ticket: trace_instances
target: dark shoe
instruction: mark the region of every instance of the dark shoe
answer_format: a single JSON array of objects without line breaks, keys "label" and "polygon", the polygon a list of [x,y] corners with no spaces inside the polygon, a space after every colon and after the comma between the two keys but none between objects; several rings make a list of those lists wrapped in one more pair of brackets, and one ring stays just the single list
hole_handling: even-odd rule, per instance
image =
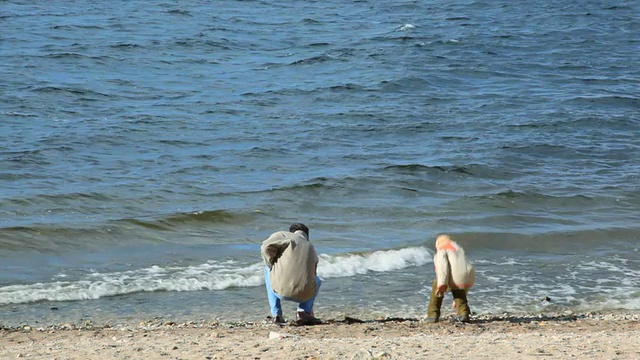
[{"label": "dark shoe", "polygon": [[280,326],[285,323],[285,322],[284,318],[280,315],[276,315],[278,316],[273,317],[273,323]]},{"label": "dark shoe", "polygon": [[314,316],[303,311],[298,311],[296,314],[296,324],[299,325],[313,325],[322,323],[323,322],[319,319],[314,317]]},{"label": "dark shoe", "polygon": [[467,314],[463,315],[459,315],[455,316],[455,321],[466,323],[468,323],[470,320],[470,316]]},{"label": "dark shoe", "polygon": [[423,320],[427,323],[435,323],[439,322],[439,319],[435,317],[428,317]]}]

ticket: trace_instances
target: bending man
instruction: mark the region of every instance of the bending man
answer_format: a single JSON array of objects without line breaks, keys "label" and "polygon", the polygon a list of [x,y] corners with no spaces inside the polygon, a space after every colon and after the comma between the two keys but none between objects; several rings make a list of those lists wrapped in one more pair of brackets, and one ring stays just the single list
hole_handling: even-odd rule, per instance
[{"label": "bending man", "polygon": [[276,324],[284,323],[281,300],[298,302],[295,322],[299,325],[307,325],[321,322],[314,317],[313,307],[321,282],[317,274],[318,257],[313,246],[309,241],[309,229],[303,224],[297,223],[292,225],[288,231],[279,231],[274,233],[262,243],[261,253],[266,265],[265,272],[265,282],[271,313]]}]

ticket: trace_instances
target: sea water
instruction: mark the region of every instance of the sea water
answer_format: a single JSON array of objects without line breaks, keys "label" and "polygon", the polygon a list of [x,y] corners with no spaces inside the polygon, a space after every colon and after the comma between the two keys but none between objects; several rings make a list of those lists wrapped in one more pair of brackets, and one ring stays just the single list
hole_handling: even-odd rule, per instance
[{"label": "sea water", "polygon": [[[295,222],[306,223],[320,258],[318,272],[323,281],[315,310],[320,317],[424,316],[433,274],[434,236],[450,232],[477,267],[477,283],[468,295],[474,313],[640,310],[640,160],[640,22],[638,1],[428,1],[283,2],[251,1],[121,1],[99,2],[3,1],[0,6],[0,324],[84,321],[138,321],[156,317],[177,320],[259,320],[269,315],[259,250],[262,240]],[[291,316],[296,304],[286,304],[285,316]]]}]

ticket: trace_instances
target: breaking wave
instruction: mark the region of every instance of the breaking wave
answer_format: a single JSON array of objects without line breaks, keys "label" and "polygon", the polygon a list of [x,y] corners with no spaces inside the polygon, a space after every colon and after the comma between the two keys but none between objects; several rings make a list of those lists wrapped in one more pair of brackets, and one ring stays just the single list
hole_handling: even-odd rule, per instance
[{"label": "breaking wave", "polygon": [[[210,261],[203,264],[188,266],[161,266],[155,265],[147,268],[118,272],[107,273],[91,272],[76,280],[66,280],[66,274],[58,274],[53,282],[5,286],[0,288],[0,305],[26,303],[41,301],[79,301],[142,292],[171,291],[200,291],[204,290],[215,291],[231,288],[263,286],[263,263],[244,265],[230,259],[229,261]],[[318,273],[321,278],[347,277],[372,272],[387,272],[425,264],[431,261],[431,255],[425,247],[410,247],[396,250],[384,250],[367,253],[331,255],[321,254]]]}]

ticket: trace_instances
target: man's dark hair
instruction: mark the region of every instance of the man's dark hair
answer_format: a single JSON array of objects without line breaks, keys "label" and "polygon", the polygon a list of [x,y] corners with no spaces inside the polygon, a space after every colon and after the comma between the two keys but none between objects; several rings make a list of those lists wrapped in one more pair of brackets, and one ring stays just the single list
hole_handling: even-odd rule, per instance
[{"label": "man's dark hair", "polygon": [[289,231],[293,233],[294,232],[299,230],[303,231],[309,238],[309,230],[307,226],[301,223],[295,223],[291,225]]}]

